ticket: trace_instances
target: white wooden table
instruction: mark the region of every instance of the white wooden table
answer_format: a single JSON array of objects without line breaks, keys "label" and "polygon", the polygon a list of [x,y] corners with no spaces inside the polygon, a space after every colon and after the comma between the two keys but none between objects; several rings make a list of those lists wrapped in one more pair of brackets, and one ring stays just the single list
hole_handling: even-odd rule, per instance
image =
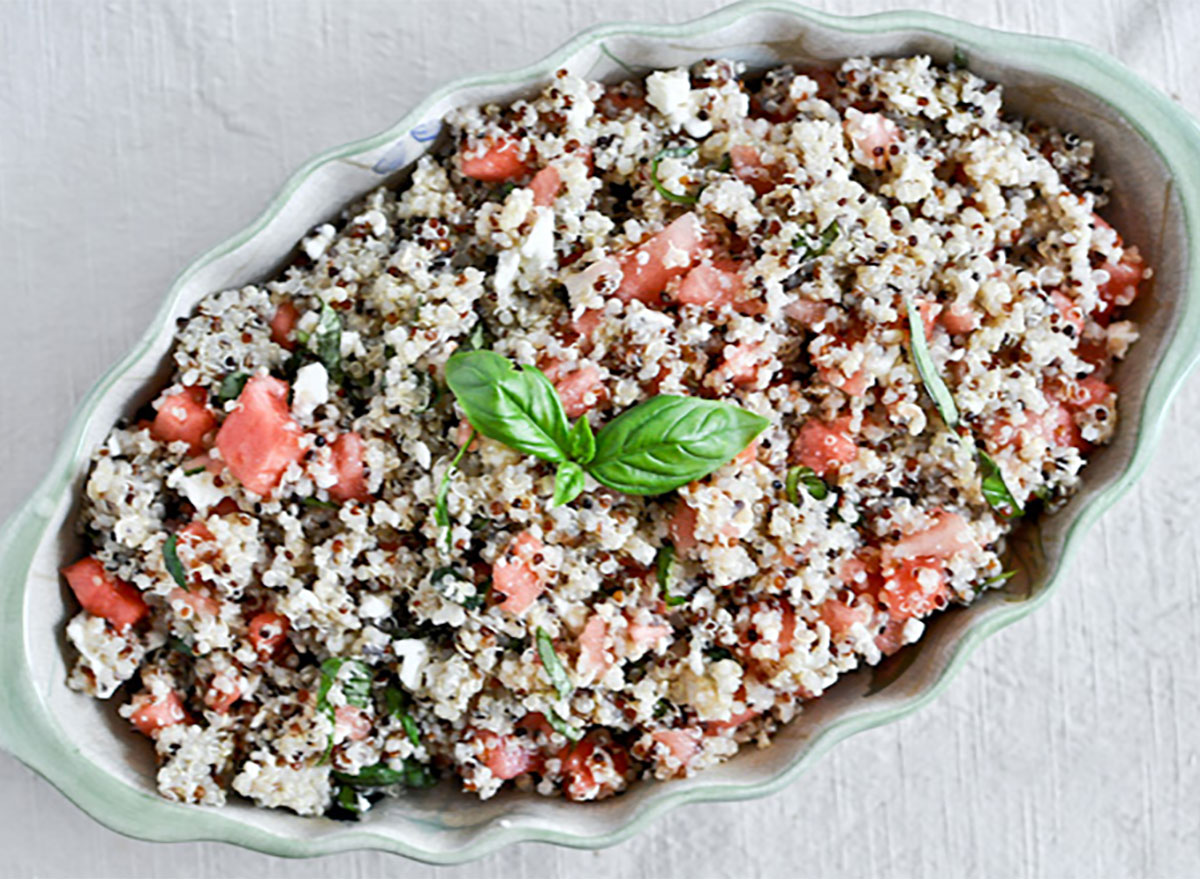
[{"label": "white wooden table", "polygon": [[[249,221],[297,165],[317,150],[382,129],[432,88],[455,76],[522,65],[589,24],[616,19],[683,20],[717,6],[705,0],[558,0],[321,0],[167,3],[0,0],[0,517],[9,514],[40,478],[69,415],[88,386],[143,330],[174,273],[195,255]],[[1046,610],[988,642],[938,702],[915,716],[848,741],[786,792],[760,802],[687,807],[616,849],[591,854],[526,845],[442,875],[494,877],[601,876],[937,876],[1200,876],[1200,582],[1196,508],[1200,501],[1200,380],[1191,381],[1175,406],[1155,464],[1089,537],[1060,595]],[[157,845],[128,840],[102,828],[15,760],[0,754],[0,877],[430,876],[434,869],[373,852],[290,863],[217,844]],[[1195,111],[1200,111],[1200,5],[1193,0],[1005,0],[991,2],[826,0],[824,9],[862,13],[894,6],[921,6],[1004,28],[1071,37],[1112,53]]]}]

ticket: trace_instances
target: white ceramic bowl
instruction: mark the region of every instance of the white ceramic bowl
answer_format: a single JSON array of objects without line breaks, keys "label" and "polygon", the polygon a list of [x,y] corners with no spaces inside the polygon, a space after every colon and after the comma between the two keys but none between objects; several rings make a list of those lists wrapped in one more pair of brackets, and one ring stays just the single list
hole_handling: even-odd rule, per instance
[{"label": "white ceramic bowl", "polygon": [[[931,15],[904,12],[853,19],[817,13],[787,3],[751,1],[678,26],[612,25],[587,31],[537,64],[515,72],[461,81],[441,89],[383,134],[326,153],[299,170],[256,223],[192,263],[174,283],[158,316],[135,350],[99,381],[70,425],[48,476],[0,538],[0,742],[99,820],[126,834],[156,840],[218,839],[277,854],[299,856],[375,847],[434,862],[457,862],[480,856],[512,841],[535,840],[595,848],[626,838],[678,803],[762,796],[787,784],[837,741],[857,731],[896,719],[928,701],[981,640],[1044,602],[1078,535],[1131,483],[1148,461],[1167,403],[1195,359],[1200,322],[1198,271],[1189,245],[1200,216],[1200,139],[1190,117],[1111,59],[1075,44],[990,31]],[[1087,469],[1087,487],[1065,510],[1012,541],[1020,576],[968,608],[949,611],[932,621],[923,640],[877,668],[852,674],[783,730],[769,750],[746,749],[732,761],[684,781],[639,784],[622,797],[585,805],[512,793],[481,803],[450,786],[384,802],[357,825],[260,809],[238,801],[220,810],[169,803],[155,796],[152,748],[117,718],[111,706],[67,690],[63,626],[74,606],[56,571],[80,551],[72,520],[89,457],[115,420],[149,399],[164,376],[176,318],[189,313],[204,294],[270,277],[306,230],[410,165],[438,136],[443,115],[455,106],[510,99],[533,92],[560,66],[587,77],[618,81],[627,71],[683,65],[711,55],[738,58],[754,68],[839,61],[846,56],[926,53],[947,62],[958,49],[975,72],[1005,84],[1008,109],[1082,133],[1098,142],[1100,167],[1117,183],[1109,216],[1131,235],[1157,273],[1152,288],[1136,306],[1143,337],[1119,372],[1123,423],[1114,444],[1098,453]]]}]

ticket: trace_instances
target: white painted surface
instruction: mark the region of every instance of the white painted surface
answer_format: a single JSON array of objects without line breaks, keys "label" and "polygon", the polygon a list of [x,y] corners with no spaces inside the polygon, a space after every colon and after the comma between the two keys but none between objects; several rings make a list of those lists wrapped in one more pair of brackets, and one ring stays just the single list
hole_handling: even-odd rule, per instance
[{"label": "white painted surface", "polygon": [[[73,407],[98,374],[126,351],[145,327],[172,275],[198,253],[246,223],[302,161],[320,149],[382,129],[431,89],[453,77],[525,64],[591,23],[617,19],[683,20],[719,5],[703,1],[480,0],[319,0],[170,3],[0,0],[0,376],[0,517],[9,514],[39,479]],[[526,845],[441,875],[492,877],[1011,876],[1200,876],[1200,583],[1195,504],[1200,501],[1200,380],[1191,381],[1175,406],[1156,460],[1141,482],[1091,533],[1062,591],[1048,609],[988,642],[937,703],[912,718],[849,740],[789,790],[766,801],[686,808],[621,847],[594,854]],[[125,839],[97,825],[24,767],[0,754],[0,877],[432,876],[436,870],[373,852],[290,863],[217,844],[152,845]],[[962,14],[981,24],[1073,38],[1110,52],[1198,112],[1200,5],[1190,0],[997,0],[993,2],[826,0],[826,10],[861,13],[906,5]]]}]

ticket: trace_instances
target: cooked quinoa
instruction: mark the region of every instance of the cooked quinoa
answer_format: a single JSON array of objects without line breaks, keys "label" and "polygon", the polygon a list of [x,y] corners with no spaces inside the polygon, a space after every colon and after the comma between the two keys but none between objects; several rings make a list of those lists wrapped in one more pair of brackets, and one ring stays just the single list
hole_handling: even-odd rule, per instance
[{"label": "cooked quinoa", "polygon": [[[65,627],[77,654],[69,685],[106,700],[155,742],[160,794],[176,801],[222,805],[231,791],[262,806],[345,816],[445,776],[485,799],[507,785],[579,801],[608,797],[641,780],[688,776],[770,736],[840,677],[918,640],[929,615],[1004,580],[1003,546],[1016,507],[996,501],[996,485],[1030,516],[1076,491],[1087,455],[1112,437],[1118,413],[1109,373],[1138,334],[1120,314],[1150,270],[1098,215],[1109,184],[1092,173],[1092,143],[1003,113],[1001,88],[970,73],[915,58],[847,60],[837,71],[782,68],[750,77],[733,61],[709,61],[609,87],[561,72],[533,99],[452,112],[445,146],[420,159],[403,185],[381,187],[305,238],[278,279],[208,295],[177,329],[171,383],[135,421],[115,427],[95,456],[82,503],[88,555],[64,571],[83,608]],[[599,430],[621,412],[660,393],[727,401],[770,420],[753,444],[710,475],[659,496],[623,495],[588,478],[578,499],[553,506],[554,466],[485,437],[476,437],[444,380],[449,356],[481,347],[542,370],[568,411]],[[958,420],[933,401],[940,380],[953,398]],[[438,525],[437,493],[445,483],[449,529]],[[917,369],[924,340],[933,379]]]}]

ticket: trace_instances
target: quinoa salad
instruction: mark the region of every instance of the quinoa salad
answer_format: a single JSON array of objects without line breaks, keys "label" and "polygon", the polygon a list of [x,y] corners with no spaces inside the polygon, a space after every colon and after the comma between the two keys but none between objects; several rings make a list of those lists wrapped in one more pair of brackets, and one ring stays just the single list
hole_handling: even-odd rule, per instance
[{"label": "quinoa salad", "polygon": [[1138,335],[1122,312],[1152,272],[1100,215],[1110,183],[1094,174],[1091,142],[1003,112],[1002,89],[965,69],[915,58],[848,60],[835,69],[780,68],[750,75],[736,62],[714,59],[609,86],[560,72],[534,98],[452,111],[439,146],[419,160],[402,183],[381,187],[307,235],[277,279],[208,295],[177,327],[170,384],[104,440],[87,475],[80,519],[87,548],[62,573],[82,609],[67,622],[73,688],[106,701],[154,744],[162,797],[216,806],[233,796],[306,815],[358,816],[380,800],[449,779],[481,799],[509,787],[582,802],[609,797],[643,781],[688,777],[772,736],[848,671],[875,664],[920,638],[929,616],[1005,582],[1004,540],[1016,523],[1055,508],[1079,488],[1087,455],[1114,436],[1118,400],[1110,372]]}]

